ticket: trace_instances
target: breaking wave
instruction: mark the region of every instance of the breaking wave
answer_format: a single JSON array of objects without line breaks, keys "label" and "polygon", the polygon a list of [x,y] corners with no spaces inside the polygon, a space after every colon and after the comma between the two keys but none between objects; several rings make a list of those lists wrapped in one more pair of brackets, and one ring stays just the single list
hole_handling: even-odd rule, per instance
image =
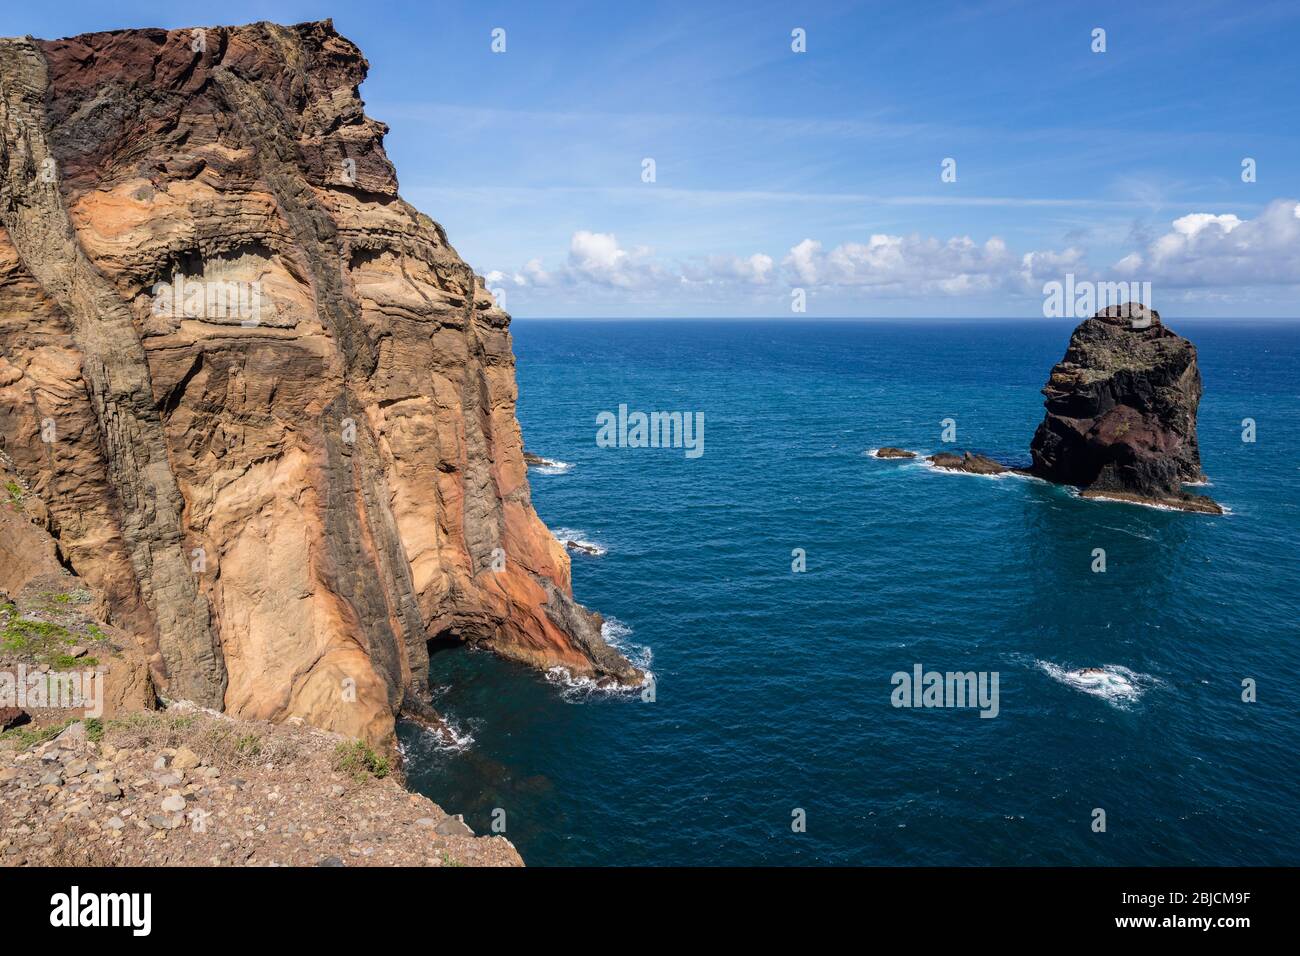
[{"label": "breaking wave", "polygon": [[549,669],[545,675],[547,681],[560,686],[560,697],[567,702],[576,703],[595,697],[622,696],[637,694],[654,679],[650,666],[653,660],[653,650],[648,646],[627,640],[633,634],[631,627],[612,617],[605,620],[602,629],[602,637],[609,646],[623,655],[636,667],[645,673],[645,678],[640,685],[627,686],[608,681],[573,675],[567,667],[557,666]]},{"label": "breaking wave", "polygon": [[564,461],[540,458],[539,463],[535,464],[529,465],[529,469],[541,475],[557,475],[566,473],[573,468],[573,464]]},{"label": "breaking wave", "polygon": [[1150,675],[1142,674],[1120,665],[1071,669],[1051,662],[1039,660],[1035,662],[1039,669],[1058,682],[1088,695],[1100,698],[1118,709],[1127,709],[1136,702],[1149,690],[1162,684],[1160,680]]},{"label": "breaking wave", "polygon": [[584,531],[563,528],[553,530],[554,536],[572,553],[585,554],[596,557],[604,556],[609,551],[604,545],[586,538]]}]

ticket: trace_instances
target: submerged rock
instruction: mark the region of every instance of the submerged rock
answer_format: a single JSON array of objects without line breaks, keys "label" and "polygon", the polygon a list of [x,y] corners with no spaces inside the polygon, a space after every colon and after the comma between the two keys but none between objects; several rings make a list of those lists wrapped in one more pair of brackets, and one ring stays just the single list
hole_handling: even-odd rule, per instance
[{"label": "submerged rock", "polygon": [[1111,498],[1214,513],[1223,511],[1212,499],[1184,492],[1182,484],[1203,481],[1196,431],[1197,411],[1203,389],[1194,345],[1162,324],[1158,312],[1133,304],[1107,308],[1076,327],[1063,358],[1053,369],[1044,390],[1046,414],[1032,441],[1030,474],[1050,481],[1077,486],[1085,497]]},{"label": "submerged rock", "polygon": [[909,459],[918,457],[915,452],[895,447],[884,447],[876,449],[873,453],[873,456],[880,459]]}]

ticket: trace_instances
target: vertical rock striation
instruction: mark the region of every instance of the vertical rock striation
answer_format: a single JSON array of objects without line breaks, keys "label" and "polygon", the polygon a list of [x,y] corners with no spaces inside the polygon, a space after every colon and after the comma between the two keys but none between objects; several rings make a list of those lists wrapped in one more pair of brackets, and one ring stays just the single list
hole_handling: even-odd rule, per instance
[{"label": "vertical rock striation", "polygon": [[357,91],[369,65],[329,21],[299,25],[111,32],[54,41],[0,39],[0,439],[23,478],[48,505],[48,525],[65,563],[101,593],[115,625],[137,635],[162,692],[257,720],[299,716],[322,727],[377,740],[390,734],[399,709],[423,707],[429,639],[452,636],[530,665],[634,683],[642,676],[601,639],[601,618],[572,601],[567,555],[532,511],[519,429],[509,322],[435,222],[402,201],[381,141],[387,127],[365,116]]},{"label": "vertical rock striation", "polygon": [[1044,390],[1046,414],[1031,443],[1031,474],[1056,482],[1078,486],[1085,496],[1113,497],[1219,514],[1222,509],[1208,497],[1189,494],[1181,486],[1204,481],[1196,433],[1198,405],[1203,392],[1195,345],[1163,325],[1157,312],[1134,304],[1110,307],[1083,322],[1074,330],[1064,357],[1053,369]]}]

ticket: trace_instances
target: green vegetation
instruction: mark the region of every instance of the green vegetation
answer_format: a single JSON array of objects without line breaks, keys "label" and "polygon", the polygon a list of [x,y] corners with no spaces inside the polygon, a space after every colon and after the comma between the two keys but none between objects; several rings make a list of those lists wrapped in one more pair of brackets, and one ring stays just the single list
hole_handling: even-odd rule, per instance
[{"label": "green vegetation", "polygon": [[35,728],[25,726],[11,729],[0,734],[0,742],[16,742],[20,750],[38,745],[54,738],[75,720],[71,719],[58,724]]},{"label": "green vegetation", "polygon": [[92,668],[99,664],[98,658],[86,656],[78,658],[68,654],[56,654],[49,662],[50,668],[57,671],[70,670],[76,668]]},{"label": "green vegetation", "polygon": [[[94,657],[74,658],[67,650],[78,643],[78,635],[62,624],[24,617],[13,602],[2,602],[0,606],[0,654],[8,653],[30,658],[49,665],[56,670],[65,670],[77,667],[96,667],[100,661]],[[44,595],[50,602],[45,610],[51,610],[59,605],[73,602],[77,596],[72,594],[52,594]],[[102,641],[108,638],[97,625],[89,624],[85,629],[89,639]]]},{"label": "green vegetation", "polygon": [[76,643],[75,638],[66,627],[54,623],[21,617],[12,602],[0,603],[0,651],[29,655],[43,662],[49,662],[60,656],[66,656],[66,647]]},{"label": "green vegetation", "polygon": [[84,721],[88,740],[97,743],[103,739],[105,728],[103,722],[100,718],[86,718]]},{"label": "green vegetation", "polygon": [[339,742],[334,757],[334,770],[347,774],[357,781],[363,781],[368,777],[379,779],[386,777],[391,771],[388,759],[379,755],[363,741],[359,740]]},{"label": "green vegetation", "polygon": [[23,510],[24,491],[16,481],[10,480],[4,483],[4,489],[8,496],[9,503],[19,510]]},{"label": "green vegetation", "polygon": [[255,761],[261,754],[263,750],[262,739],[257,733],[247,733],[239,736],[235,742],[235,752],[241,757],[246,758],[250,761]]}]

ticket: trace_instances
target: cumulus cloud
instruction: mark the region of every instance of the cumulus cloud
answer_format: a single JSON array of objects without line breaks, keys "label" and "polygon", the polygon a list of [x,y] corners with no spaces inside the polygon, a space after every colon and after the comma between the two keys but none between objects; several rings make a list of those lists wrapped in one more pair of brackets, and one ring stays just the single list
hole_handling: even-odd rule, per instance
[{"label": "cumulus cloud", "polygon": [[1149,241],[1145,249],[1128,254],[1115,265],[1118,272],[1131,277],[1178,286],[1246,286],[1300,283],[1300,203],[1290,199],[1272,201],[1255,219],[1244,220],[1233,214],[1193,213],[1172,221],[1170,232]]},{"label": "cumulus cloud", "polygon": [[932,237],[875,234],[865,243],[843,243],[824,253],[822,243],[807,238],[790,249],[782,263],[792,284],[810,286],[865,287],[889,293],[959,295],[992,290],[1000,287],[1014,275],[1016,262],[1002,239],[994,237],[980,244],[966,235],[943,240]]},{"label": "cumulus cloud", "polygon": [[1195,212],[1173,220],[1164,235],[1133,233],[1128,240],[1140,246],[1103,273],[1089,266],[1087,253],[1078,246],[1013,253],[997,235],[980,241],[965,235],[949,237],[879,234],[829,247],[811,237],[797,242],[778,260],[766,252],[664,260],[647,246],[624,246],[614,234],[583,230],[572,233],[566,257],[549,269],[536,257],[517,270],[489,272],[488,287],[499,285],[632,296],[638,300],[771,296],[787,287],[869,294],[881,298],[991,296],[1041,296],[1044,284],[1072,273],[1080,279],[1152,281],[1171,288],[1228,289],[1255,285],[1300,284],[1300,202],[1279,199],[1250,220],[1234,214]]},{"label": "cumulus cloud", "polygon": [[581,287],[631,291],[649,291],[684,285],[744,285],[763,286],[774,278],[775,260],[763,253],[755,253],[747,257],[713,256],[676,263],[665,263],[647,246],[623,247],[614,234],[579,230],[571,236],[568,253],[562,265],[548,272],[539,259],[532,259],[519,271],[494,270],[486,274],[488,285]]}]

